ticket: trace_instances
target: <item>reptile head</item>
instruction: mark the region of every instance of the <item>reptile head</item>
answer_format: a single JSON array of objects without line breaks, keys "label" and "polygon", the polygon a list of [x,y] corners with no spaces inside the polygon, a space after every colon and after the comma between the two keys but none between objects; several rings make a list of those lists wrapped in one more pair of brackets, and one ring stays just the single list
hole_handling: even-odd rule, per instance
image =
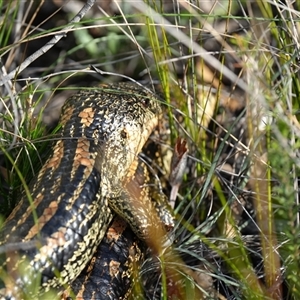
[{"label": "reptile head", "polygon": [[158,99],[151,93],[146,91],[137,85],[128,84],[118,85],[115,89],[114,85],[109,86],[104,90],[109,100],[109,107],[102,128],[102,134],[107,135],[107,128],[109,133],[105,139],[105,161],[103,162],[102,169],[109,180],[117,178],[118,180],[127,176],[130,168],[153,130],[157,124],[159,115],[161,111]]},{"label": "reptile head", "polygon": [[[107,185],[109,190],[109,186],[122,182],[131,170],[133,164],[146,141],[157,124],[161,110],[158,99],[151,93],[136,84],[119,84],[104,85],[99,89],[87,91],[82,91],[68,99],[64,107],[63,119],[61,121],[63,128],[64,135],[68,134],[75,138],[78,137],[86,138],[90,141],[89,146],[90,159],[93,159],[94,165],[101,174],[102,186]],[[75,128],[73,124],[80,124],[79,128]]]}]

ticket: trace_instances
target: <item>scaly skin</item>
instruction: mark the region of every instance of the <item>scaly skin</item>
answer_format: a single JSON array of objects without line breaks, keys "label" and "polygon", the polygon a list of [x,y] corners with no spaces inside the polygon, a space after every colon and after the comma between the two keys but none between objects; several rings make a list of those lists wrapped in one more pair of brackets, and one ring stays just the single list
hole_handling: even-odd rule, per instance
[{"label": "scaly skin", "polygon": [[[131,198],[124,188],[135,172],[134,161],[157,122],[160,109],[157,98],[136,85],[128,84],[107,85],[100,89],[81,91],[68,99],[63,107],[60,122],[61,126],[60,137],[53,147],[49,158],[31,185],[32,203],[24,196],[6,221],[1,233],[0,245],[5,245],[7,257],[0,268],[0,274],[6,286],[6,297],[17,295],[22,291],[26,294],[26,288],[35,277],[42,286],[44,291],[70,282],[77,277],[91,257],[100,243],[113,216],[112,208],[122,215],[140,237],[147,240],[147,226],[138,229],[139,207],[127,205],[127,199]],[[10,245],[18,245],[17,250]],[[40,280],[36,274],[41,274]],[[145,207],[152,206],[146,203]]]},{"label": "scaly skin", "polygon": [[[117,215],[113,220],[103,239],[97,249],[89,263],[79,276],[75,279],[63,295],[62,300],[69,300],[73,299],[82,300],[109,300],[130,299],[132,285],[132,281],[144,259],[146,247],[137,237],[125,221]],[[159,190],[158,183],[153,182],[153,178],[149,172],[146,164],[139,160],[137,168],[132,181],[136,187],[137,193],[133,196],[138,197],[138,202],[144,203],[150,200],[167,230],[174,227],[174,221],[167,209],[166,197]],[[159,240],[163,243],[165,236],[156,235],[154,239]],[[148,226],[156,228],[155,223]]]}]

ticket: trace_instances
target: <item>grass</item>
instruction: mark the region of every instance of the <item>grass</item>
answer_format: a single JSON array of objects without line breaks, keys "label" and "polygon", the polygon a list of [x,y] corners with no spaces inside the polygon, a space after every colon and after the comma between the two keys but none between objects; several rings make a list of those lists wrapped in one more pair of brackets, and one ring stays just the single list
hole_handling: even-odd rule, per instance
[{"label": "grass", "polygon": [[[208,3],[173,2],[164,4],[158,1],[139,1],[103,8],[96,6],[67,33],[58,44],[1,86],[1,159],[0,179],[1,213],[4,219],[15,204],[19,194],[41,166],[53,136],[54,121],[44,125],[45,116],[50,110],[45,108],[52,98],[64,99],[71,90],[86,86],[97,86],[100,82],[123,81],[122,76],[159,83],[165,102],[164,108],[169,125],[169,136],[163,140],[166,149],[173,147],[178,136],[187,140],[189,158],[175,207],[178,223],[176,248],[179,253],[188,252],[198,262],[204,259],[192,246],[201,240],[222,258],[222,267],[219,271],[208,259],[204,264],[209,275],[217,282],[215,289],[229,299],[298,299],[300,294],[299,271],[299,200],[298,196],[299,150],[299,40],[299,16],[297,3],[270,1],[236,1],[228,0],[209,8],[202,6]],[[52,13],[45,15],[46,2],[40,5],[36,2],[16,1],[0,1],[0,55],[2,65],[0,79],[19,67],[26,57],[41,47],[57,33],[61,32],[78,11],[74,5],[52,6]],[[197,265],[192,265],[190,274],[181,260],[181,279],[187,289],[179,292],[180,296],[197,294],[203,282],[197,282],[193,276],[204,271]],[[250,235],[255,235],[260,241],[257,254],[247,242]],[[169,150],[161,153],[166,166],[169,166]],[[101,69],[102,74],[96,74],[88,68],[92,64]],[[167,299],[168,291],[166,278],[162,299]],[[257,263],[255,255],[261,255],[261,262]],[[166,175],[161,178],[163,182],[167,180]]]}]

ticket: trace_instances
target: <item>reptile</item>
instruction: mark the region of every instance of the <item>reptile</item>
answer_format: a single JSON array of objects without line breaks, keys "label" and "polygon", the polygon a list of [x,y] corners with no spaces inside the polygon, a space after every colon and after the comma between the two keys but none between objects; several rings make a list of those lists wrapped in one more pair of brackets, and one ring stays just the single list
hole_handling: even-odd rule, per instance
[{"label": "reptile", "polygon": [[[143,261],[146,248],[133,232],[124,219],[120,218],[117,214],[111,223],[105,235],[89,263],[81,273],[68,287],[62,296],[63,300],[80,299],[90,300],[95,299],[99,300],[110,299],[110,300],[125,299],[130,295],[132,285],[133,275],[139,264]],[[151,197],[150,192],[154,189],[148,184],[150,178],[146,166],[140,159],[133,179],[137,185],[141,187],[143,197]]]},{"label": "reptile", "polygon": [[[24,196],[6,220],[1,231],[0,244],[5,253],[1,255],[0,277],[5,287],[0,294],[5,299],[20,299],[27,295],[34,297],[53,288],[59,288],[73,281],[80,273],[95,252],[105,233],[115,213],[123,217],[138,238],[150,244],[157,232],[164,232],[165,223],[156,215],[156,210],[149,198],[136,196],[138,190],[132,179],[137,167],[137,156],[157,123],[161,110],[157,96],[137,84],[107,84],[98,89],[82,90],[69,98],[63,106],[60,121],[61,126],[60,135],[51,150],[50,156],[40,171],[30,184],[31,199]],[[162,250],[158,245],[152,245],[158,251]],[[38,286],[33,293],[32,286]]]},{"label": "reptile", "polygon": [[133,276],[139,268],[139,264],[143,261],[145,248],[137,237],[125,221],[118,216],[115,216],[110,226],[92,258],[81,273],[68,287],[64,292],[61,299],[64,300],[112,300],[127,299],[132,291],[132,284]]},{"label": "reptile", "polygon": [[[147,255],[152,255],[151,251],[134,233],[126,221],[116,215],[110,225],[110,226],[92,258],[78,277],[71,283],[63,294],[62,299],[67,300],[77,299],[78,300],[117,300],[132,299],[133,285],[133,281],[139,281],[139,269]],[[145,201],[146,197],[152,202],[160,218],[167,229],[173,229],[174,225],[173,218],[167,210],[167,197],[161,192],[160,183],[150,172],[148,166],[143,160],[139,159],[138,165],[132,181],[139,191],[140,195],[140,201]],[[160,237],[155,236],[155,241]]]}]

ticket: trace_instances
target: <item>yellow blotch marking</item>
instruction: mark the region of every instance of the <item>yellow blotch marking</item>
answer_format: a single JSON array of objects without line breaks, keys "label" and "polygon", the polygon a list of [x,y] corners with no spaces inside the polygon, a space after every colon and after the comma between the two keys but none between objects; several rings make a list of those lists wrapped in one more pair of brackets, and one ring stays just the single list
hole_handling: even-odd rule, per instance
[{"label": "yellow blotch marking", "polygon": [[15,218],[15,214],[19,211],[20,208],[23,204],[23,200],[24,202],[23,198],[14,209],[12,212],[5,221],[6,223]]},{"label": "yellow blotch marking", "polygon": [[53,194],[58,191],[61,186],[62,177],[60,177],[55,179],[51,189],[50,192],[52,194]]},{"label": "yellow blotch marking", "polygon": [[58,168],[60,164],[63,157],[64,149],[64,144],[62,140],[59,140],[54,147],[54,149],[52,157],[48,160],[43,168],[42,172],[47,169],[51,168],[54,170]]},{"label": "yellow blotch marking", "polygon": [[57,232],[53,233],[50,238],[47,238],[47,243],[39,249],[39,253],[35,256],[34,261],[38,261],[41,260],[41,261],[49,259],[49,257],[53,252],[54,249],[58,247],[62,247],[66,245],[67,242],[65,238],[66,228],[62,227],[63,228],[59,228]]},{"label": "yellow blotch marking", "polygon": [[93,123],[94,117],[94,109],[92,107],[88,107],[86,108],[80,112],[78,116],[81,118],[81,123],[88,127],[89,126]]},{"label": "yellow blotch marking", "polygon": [[108,240],[110,241],[115,240],[116,242],[125,230],[127,226],[127,224],[124,220],[119,217],[114,219],[113,223],[107,231],[106,235]]},{"label": "yellow blotch marking", "polygon": [[[31,216],[33,211],[32,206],[29,206],[24,214],[20,220],[18,221],[17,226],[19,226],[25,222],[29,218],[27,217]],[[34,208],[38,207],[38,206],[43,199],[44,198],[43,191],[43,189],[37,196],[34,200],[33,202],[33,206]],[[12,232],[14,229],[13,227]]]},{"label": "yellow blotch marking", "polygon": [[37,224],[34,225],[29,231],[29,232],[25,238],[25,240],[28,239],[30,239],[34,237],[52,217],[55,213],[57,211],[58,203],[57,201],[52,201],[49,205],[43,212],[43,213],[38,219]]},{"label": "yellow blotch marking", "polygon": [[85,138],[79,138],[78,140],[77,147],[75,151],[75,153],[73,165],[73,172],[72,176],[74,175],[77,168],[81,165],[86,166],[87,168],[87,173],[89,173],[85,175],[89,175],[94,165],[94,160],[90,152],[89,153],[90,142]]},{"label": "yellow blotch marking", "polygon": [[73,114],[74,110],[74,106],[69,106],[65,108],[64,113],[60,116],[62,116],[60,122],[61,125],[65,125],[66,124],[68,120],[70,120]]},{"label": "yellow blotch marking", "polygon": [[65,234],[67,230],[65,227],[62,227],[56,232],[52,234],[50,240],[49,238],[50,245],[60,246],[64,246],[66,242],[65,238]]},{"label": "yellow blotch marking", "polygon": [[129,168],[129,170],[126,176],[126,179],[124,180],[133,180],[131,179],[135,176],[137,168],[138,168],[138,163],[139,163],[137,159],[135,159],[132,163]]},{"label": "yellow blotch marking", "polygon": [[120,262],[112,260],[111,260],[109,264],[109,272],[111,277],[115,277],[117,276],[119,272]]}]

